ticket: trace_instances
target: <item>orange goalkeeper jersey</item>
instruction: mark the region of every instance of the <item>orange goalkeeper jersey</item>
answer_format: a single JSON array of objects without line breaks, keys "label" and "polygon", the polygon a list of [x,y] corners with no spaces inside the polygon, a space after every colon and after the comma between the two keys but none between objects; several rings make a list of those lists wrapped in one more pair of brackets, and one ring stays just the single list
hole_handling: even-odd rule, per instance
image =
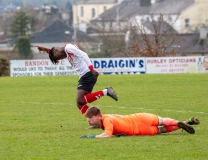
[{"label": "orange goalkeeper jersey", "polygon": [[137,135],[154,135],[158,133],[158,127],[157,129],[158,123],[158,118],[156,115],[147,113],[138,113],[129,115],[124,115],[108,114],[102,115],[102,123],[104,131],[107,134],[111,137],[112,135],[117,134]]}]

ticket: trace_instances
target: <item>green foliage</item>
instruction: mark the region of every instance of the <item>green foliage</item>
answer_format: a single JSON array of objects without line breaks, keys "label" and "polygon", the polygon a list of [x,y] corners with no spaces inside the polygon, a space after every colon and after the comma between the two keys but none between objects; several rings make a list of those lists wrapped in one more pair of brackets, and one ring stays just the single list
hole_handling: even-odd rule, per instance
[{"label": "green foliage", "polygon": [[24,11],[20,10],[18,11],[17,11],[13,21],[12,23],[11,30],[12,35],[10,36],[12,37],[16,39],[17,39],[15,43],[15,48],[17,48],[20,56],[20,58],[27,59],[32,58],[32,53],[30,47],[30,41],[28,36],[27,35],[30,30],[30,22],[29,18]]},{"label": "green foliage", "polygon": [[197,126],[193,126],[197,132],[193,135],[181,130],[165,134],[154,136],[135,136],[106,139],[81,139],[80,136],[87,134],[93,135],[102,133],[104,131],[100,129],[87,130],[88,124],[77,108],[75,102],[78,76],[42,77],[6,77],[0,78],[0,104],[1,108],[0,117],[0,137],[1,141],[0,150],[0,159],[19,160],[25,159],[42,160],[121,160],[125,159],[130,160],[142,159],[141,160],[159,159],[164,160],[198,160],[207,159],[208,129],[207,123],[208,121],[207,93],[208,89],[208,74],[160,74],[156,75],[100,75],[94,90],[95,91],[103,89],[110,84],[117,93],[119,100],[115,101],[108,97],[103,97],[88,106],[97,106],[101,109],[102,113],[129,114],[139,112],[150,112],[165,117],[169,117],[181,120],[185,120],[193,116],[197,117],[202,123]]},{"label": "green foliage", "polygon": [[18,11],[17,11],[12,23],[11,28],[11,35],[12,33],[11,37],[16,38],[19,36],[27,35],[27,31],[28,33],[30,29],[29,28],[30,24],[29,23],[29,17],[25,14],[27,13],[21,10],[20,10]]},{"label": "green foliage", "polygon": [[9,71],[9,64],[8,60],[4,57],[0,56],[0,77],[4,75],[8,75]]},{"label": "green foliage", "polygon": [[17,45],[18,51],[21,57],[21,58],[25,58],[27,59],[32,57],[30,46],[30,40],[28,36],[19,36],[17,41]]}]

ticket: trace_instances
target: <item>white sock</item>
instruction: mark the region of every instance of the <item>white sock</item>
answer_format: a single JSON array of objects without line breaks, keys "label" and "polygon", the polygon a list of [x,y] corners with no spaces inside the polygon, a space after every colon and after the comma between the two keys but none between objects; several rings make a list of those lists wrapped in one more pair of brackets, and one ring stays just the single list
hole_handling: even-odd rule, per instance
[{"label": "white sock", "polygon": [[107,89],[104,89],[103,91],[102,89],[104,96],[107,96]]}]

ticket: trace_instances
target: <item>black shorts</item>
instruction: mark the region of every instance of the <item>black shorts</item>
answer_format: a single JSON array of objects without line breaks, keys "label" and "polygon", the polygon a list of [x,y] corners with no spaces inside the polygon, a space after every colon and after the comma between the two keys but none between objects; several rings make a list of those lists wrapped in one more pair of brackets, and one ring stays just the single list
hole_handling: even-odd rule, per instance
[{"label": "black shorts", "polygon": [[77,90],[81,89],[87,91],[91,93],[95,84],[97,80],[97,77],[94,76],[90,70],[89,72],[88,72],[83,76],[79,79],[78,84]]}]

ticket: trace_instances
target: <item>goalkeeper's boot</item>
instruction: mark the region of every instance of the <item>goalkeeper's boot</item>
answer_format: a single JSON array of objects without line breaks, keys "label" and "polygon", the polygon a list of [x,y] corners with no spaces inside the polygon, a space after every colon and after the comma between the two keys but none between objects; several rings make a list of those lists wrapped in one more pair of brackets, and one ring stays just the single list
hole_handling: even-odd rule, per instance
[{"label": "goalkeeper's boot", "polygon": [[183,122],[179,122],[178,121],[177,126],[185,130],[186,131],[191,134],[194,134],[195,132],[194,128],[188,124],[187,124]]},{"label": "goalkeeper's boot", "polygon": [[197,118],[191,117],[193,118],[189,118],[186,122],[188,123],[186,124],[192,125],[196,125],[200,124],[200,122]]},{"label": "goalkeeper's boot", "polygon": [[114,99],[116,101],[118,101],[118,98],[115,92],[111,86],[109,86],[105,89],[107,89],[107,95]]}]

